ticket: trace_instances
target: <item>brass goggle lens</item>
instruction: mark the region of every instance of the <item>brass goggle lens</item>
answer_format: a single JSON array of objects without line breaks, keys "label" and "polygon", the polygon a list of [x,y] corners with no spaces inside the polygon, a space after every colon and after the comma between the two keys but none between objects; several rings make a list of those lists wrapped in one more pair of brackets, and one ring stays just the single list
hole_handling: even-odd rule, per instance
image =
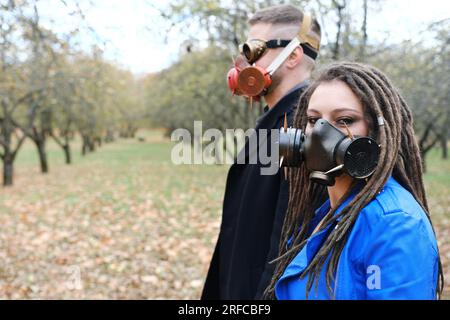
[{"label": "brass goggle lens", "polygon": [[267,48],[266,42],[262,40],[250,40],[241,45],[241,46],[240,50],[242,55],[246,58],[249,63],[252,64],[255,62],[263,55]]}]

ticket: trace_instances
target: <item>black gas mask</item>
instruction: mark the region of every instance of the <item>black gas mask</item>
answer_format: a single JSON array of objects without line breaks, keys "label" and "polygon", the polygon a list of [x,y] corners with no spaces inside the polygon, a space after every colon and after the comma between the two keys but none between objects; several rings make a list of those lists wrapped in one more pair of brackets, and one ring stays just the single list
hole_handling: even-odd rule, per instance
[{"label": "black gas mask", "polygon": [[380,148],[376,141],[368,137],[364,137],[352,136],[350,132],[346,135],[327,121],[323,119],[318,119],[311,133],[307,137],[301,129],[293,128],[280,128],[279,149],[282,166],[291,167],[299,167],[304,160],[307,169],[311,171],[310,178],[313,181],[324,185],[331,186],[335,184],[335,178],[344,172],[353,178],[358,179],[364,179],[370,176],[374,172],[378,162]]}]

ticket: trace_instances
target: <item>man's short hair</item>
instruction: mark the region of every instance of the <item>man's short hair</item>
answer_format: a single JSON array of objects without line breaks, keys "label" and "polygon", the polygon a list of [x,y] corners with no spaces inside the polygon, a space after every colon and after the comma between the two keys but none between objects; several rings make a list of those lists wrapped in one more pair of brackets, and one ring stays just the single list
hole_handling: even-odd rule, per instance
[{"label": "man's short hair", "polygon": [[[248,21],[249,25],[252,26],[259,23],[263,23],[275,25],[293,25],[298,26],[299,30],[304,16],[303,12],[296,7],[292,5],[278,5],[276,6],[268,7],[257,11]],[[316,38],[320,44],[321,36],[321,29],[320,25],[317,20],[313,17],[312,22],[310,35]]]}]

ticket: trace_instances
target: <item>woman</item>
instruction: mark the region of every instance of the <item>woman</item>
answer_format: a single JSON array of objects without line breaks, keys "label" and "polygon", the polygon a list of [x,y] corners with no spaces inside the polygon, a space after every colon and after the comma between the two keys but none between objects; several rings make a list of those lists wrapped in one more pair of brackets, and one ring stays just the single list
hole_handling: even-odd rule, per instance
[{"label": "woman", "polygon": [[298,168],[289,169],[290,199],[280,245],[280,254],[272,281],[265,293],[266,298],[289,299],[434,299],[442,293],[443,278],[437,243],[430,219],[422,176],[421,156],[414,135],[411,111],[404,100],[384,74],[372,67],[355,63],[342,63],[329,66],[301,97],[293,126],[304,129],[307,137],[318,119],[324,119],[344,133],[359,136],[369,136],[380,144],[380,153],[377,167],[373,174],[364,180],[355,180],[344,173],[335,178],[335,185],[325,188],[309,180],[309,172],[304,163]]}]

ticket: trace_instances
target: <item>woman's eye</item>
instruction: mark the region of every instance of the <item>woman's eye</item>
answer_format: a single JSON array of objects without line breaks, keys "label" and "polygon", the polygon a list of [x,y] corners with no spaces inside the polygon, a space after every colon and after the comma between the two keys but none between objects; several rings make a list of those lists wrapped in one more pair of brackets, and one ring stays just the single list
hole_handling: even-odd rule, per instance
[{"label": "woman's eye", "polygon": [[308,119],[308,123],[312,125],[314,125],[316,122],[318,118],[313,118],[309,117]]},{"label": "woman's eye", "polygon": [[351,118],[340,118],[342,119],[338,119],[337,122],[340,125],[350,125],[355,121]]}]

